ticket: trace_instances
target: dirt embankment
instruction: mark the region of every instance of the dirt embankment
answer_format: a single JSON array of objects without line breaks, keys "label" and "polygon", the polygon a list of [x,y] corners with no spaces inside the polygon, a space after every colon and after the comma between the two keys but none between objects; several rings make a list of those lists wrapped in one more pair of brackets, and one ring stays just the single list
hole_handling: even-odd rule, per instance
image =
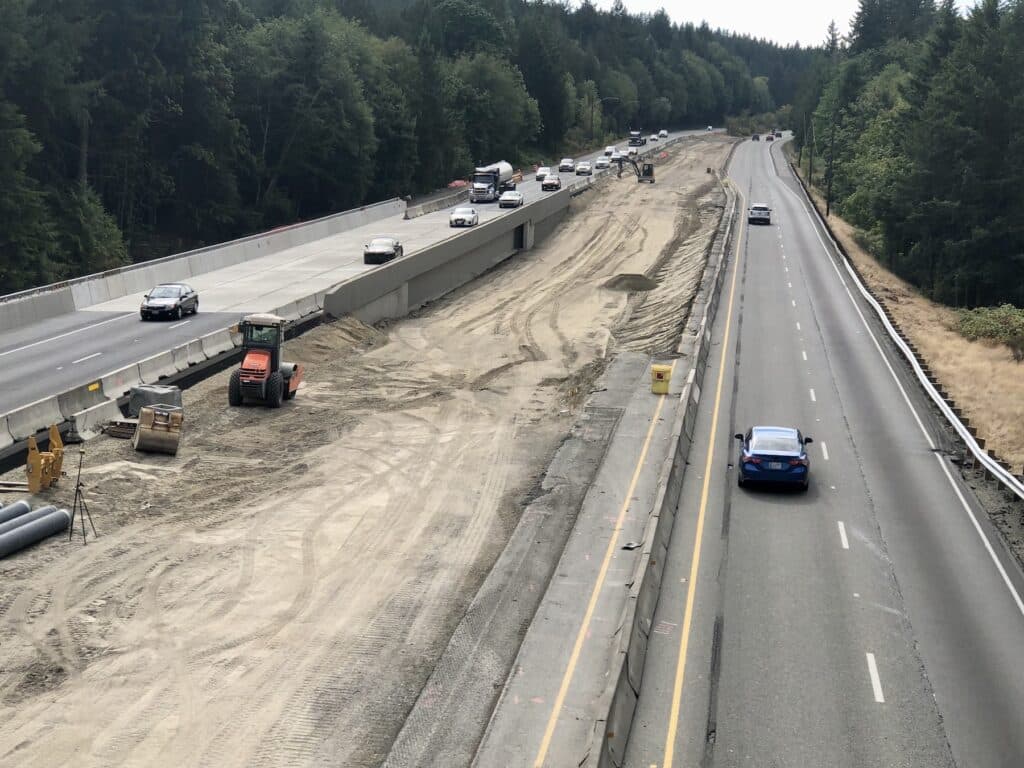
[{"label": "dirt embankment", "polygon": [[[85,483],[100,538],[83,547],[52,540],[0,564],[0,764],[26,766],[195,766],[378,765],[464,610],[496,558],[611,349],[619,345],[661,353],[683,322],[723,200],[704,169],[724,161],[730,141],[711,136],[679,147],[659,167],[657,185],[639,185],[631,178],[609,179],[577,202],[557,233],[537,247],[408,319],[375,330],[349,319],[326,324],[287,344],[285,358],[304,361],[309,373],[296,401],[278,410],[226,407],[226,372],[185,392],[186,432],[178,457],[136,455],[125,441],[102,438],[87,445]],[[66,505],[70,500],[67,482],[53,496]]]}]

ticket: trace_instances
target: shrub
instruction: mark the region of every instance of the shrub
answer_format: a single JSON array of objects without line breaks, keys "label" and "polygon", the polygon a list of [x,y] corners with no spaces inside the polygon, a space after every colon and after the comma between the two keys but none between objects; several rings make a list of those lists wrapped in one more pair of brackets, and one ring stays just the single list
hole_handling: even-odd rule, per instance
[{"label": "shrub", "polygon": [[970,340],[989,339],[1005,344],[1010,347],[1017,362],[1024,360],[1024,310],[1009,304],[1004,304],[998,307],[989,307],[960,310],[957,330],[966,338]]}]

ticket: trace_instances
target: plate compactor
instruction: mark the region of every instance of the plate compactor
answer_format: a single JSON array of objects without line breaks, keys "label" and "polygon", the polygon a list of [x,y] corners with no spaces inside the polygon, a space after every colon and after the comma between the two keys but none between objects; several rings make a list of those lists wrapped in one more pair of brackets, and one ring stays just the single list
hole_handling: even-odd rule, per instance
[{"label": "plate compactor", "polygon": [[246,317],[238,324],[237,330],[243,337],[243,360],[240,368],[232,372],[228,392],[229,406],[239,406],[247,401],[258,402],[272,408],[280,408],[282,401],[294,398],[303,376],[303,369],[300,364],[281,361],[285,319],[271,314],[255,314]]}]

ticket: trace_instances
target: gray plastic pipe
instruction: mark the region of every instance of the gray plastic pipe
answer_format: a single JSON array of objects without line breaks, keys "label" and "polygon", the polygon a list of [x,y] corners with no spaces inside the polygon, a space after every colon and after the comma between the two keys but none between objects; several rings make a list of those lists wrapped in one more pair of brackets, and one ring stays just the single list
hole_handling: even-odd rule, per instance
[{"label": "gray plastic pipe", "polygon": [[45,507],[50,511],[42,517],[33,520],[5,533],[0,534],[0,559],[66,529],[70,523],[71,516],[67,510],[63,509],[58,510],[52,507]]},{"label": "gray plastic pipe", "polygon": [[0,523],[0,536],[6,533],[55,511],[57,507],[52,506],[45,506],[18,516],[16,518]]},{"label": "gray plastic pipe", "polygon": [[31,507],[28,501],[24,500],[20,500],[8,506],[0,508],[0,523],[4,523],[31,511]]}]

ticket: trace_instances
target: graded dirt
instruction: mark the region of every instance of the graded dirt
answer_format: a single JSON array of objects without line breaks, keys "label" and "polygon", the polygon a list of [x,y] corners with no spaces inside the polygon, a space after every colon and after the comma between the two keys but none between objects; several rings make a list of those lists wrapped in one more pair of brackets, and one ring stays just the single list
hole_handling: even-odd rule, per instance
[{"label": "graded dirt", "polygon": [[[186,426],[177,457],[134,454],[128,441],[100,438],[87,444],[84,482],[99,537],[85,545],[56,538],[0,562],[0,764],[24,766],[378,766],[460,618],[502,548],[610,354],[621,347],[661,354],[675,345],[725,198],[706,167],[722,165],[732,144],[722,136],[683,143],[659,165],[657,185],[638,185],[634,178],[606,179],[576,201],[558,231],[540,245],[410,317],[375,329],[348,318],[325,324],[286,344],[286,358],[305,363],[308,373],[297,399],[278,410],[226,407],[226,371],[184,392]],[[47,500],[69,506],[73,489],[66,480]]]}]

